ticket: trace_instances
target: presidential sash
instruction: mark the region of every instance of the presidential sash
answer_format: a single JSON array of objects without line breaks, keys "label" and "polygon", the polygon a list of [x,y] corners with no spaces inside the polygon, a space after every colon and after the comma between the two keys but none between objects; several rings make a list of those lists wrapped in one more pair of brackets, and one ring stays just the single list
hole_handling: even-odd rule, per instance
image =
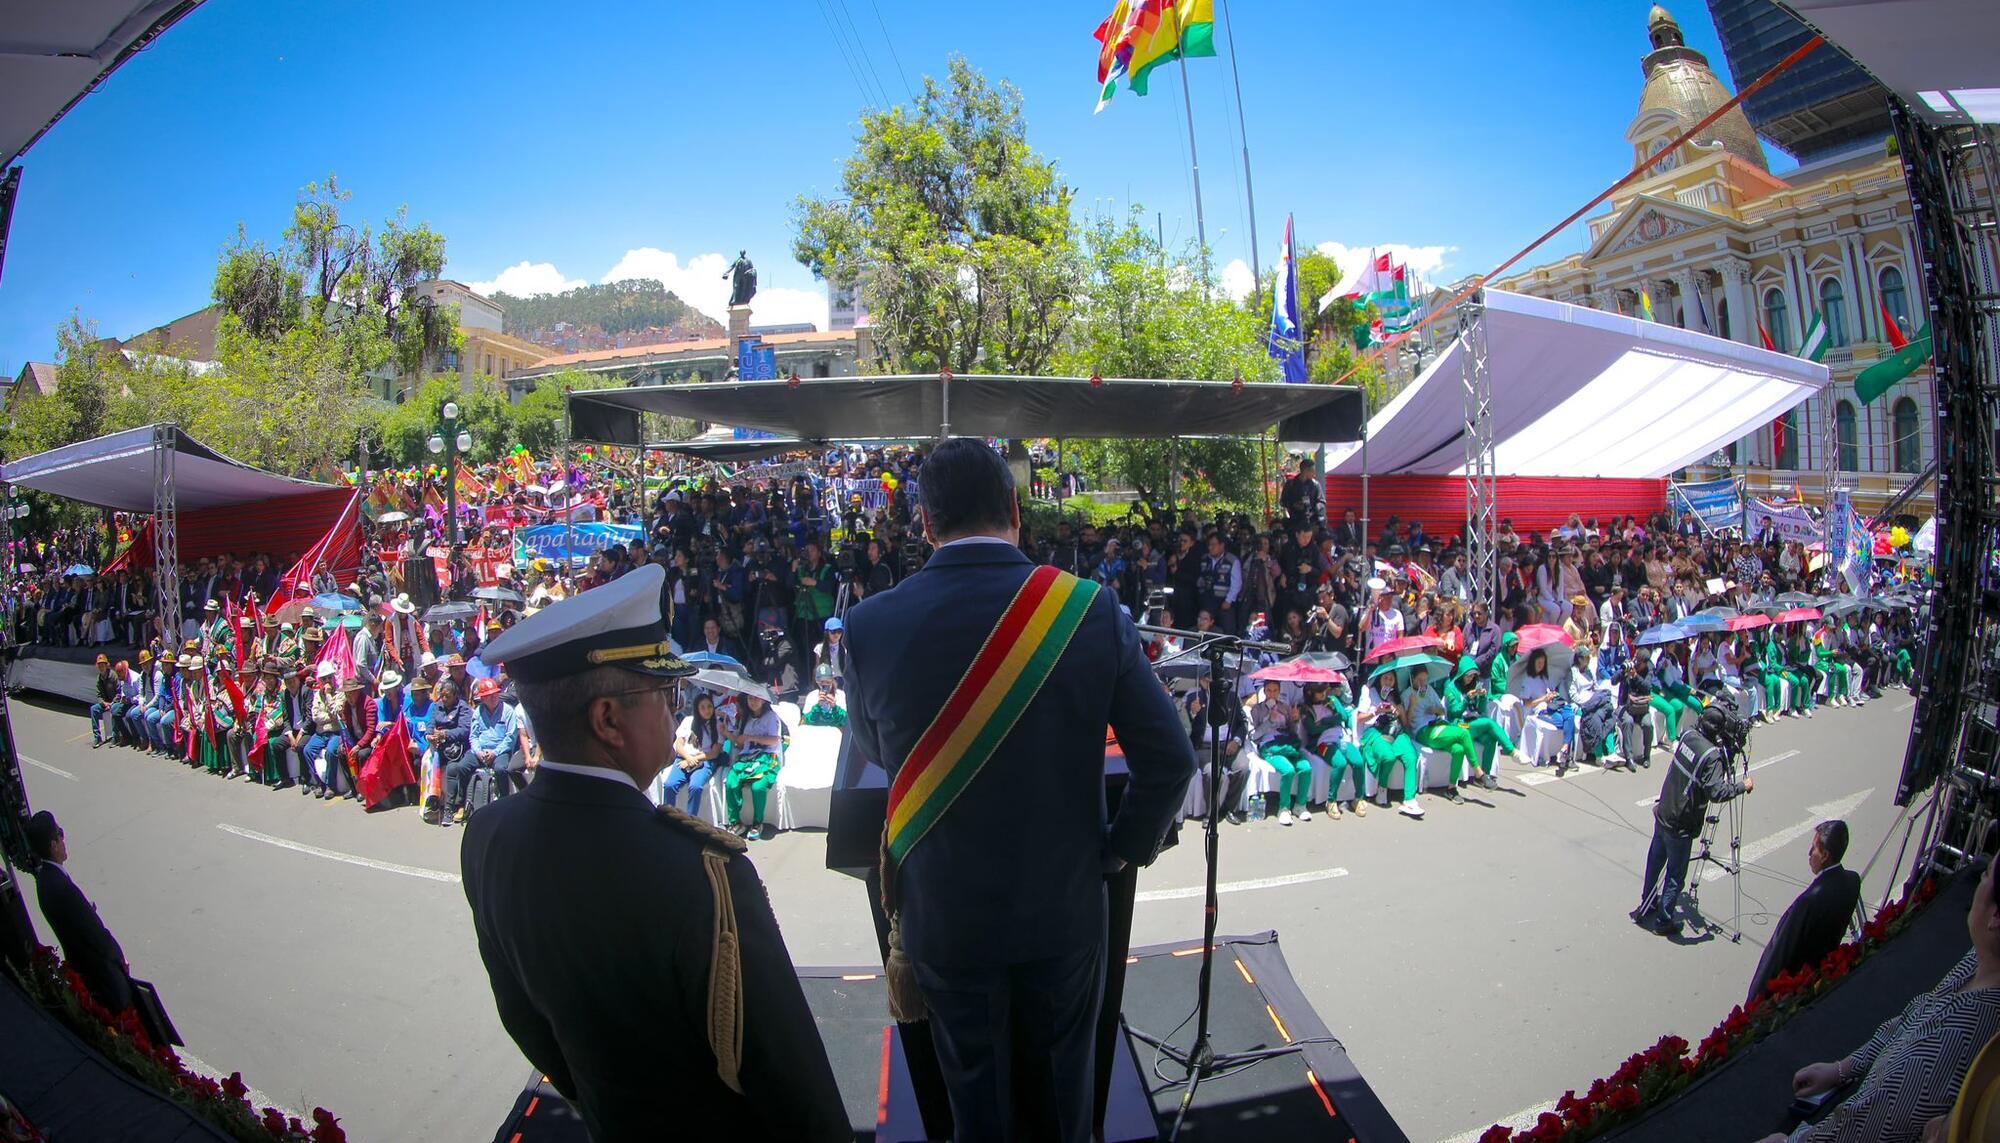
[{"label": "presidential sash", "polygon": [[884,893],[893,912],[892,872],[974,779],[1041,689],[1083,620],[1100,586],[1049,566],[1039,566],[1026,579],[937,715],[920,737],[890,786],[883,847]]}]

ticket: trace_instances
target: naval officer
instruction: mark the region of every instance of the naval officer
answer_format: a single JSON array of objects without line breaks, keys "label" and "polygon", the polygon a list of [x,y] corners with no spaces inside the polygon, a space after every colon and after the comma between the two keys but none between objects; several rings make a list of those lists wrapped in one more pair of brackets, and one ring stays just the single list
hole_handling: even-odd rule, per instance
[{"label": "naval officer", "polygon": [[670,652],[660,609],[663,569],[651,564],[526,619],[488,645],[483,657],[505,665],[545,752],[524,795],[498,800],[471,817],[461,847],[464,886],[501,1021],[530,1062],[579,1108],[595,1143],[663,1139],[846,1140],[853,1136],[827,1057],[760,880],[737,838],[665,806],[656,810],[644,793],[671,756],[670,689],[693,670]]}]

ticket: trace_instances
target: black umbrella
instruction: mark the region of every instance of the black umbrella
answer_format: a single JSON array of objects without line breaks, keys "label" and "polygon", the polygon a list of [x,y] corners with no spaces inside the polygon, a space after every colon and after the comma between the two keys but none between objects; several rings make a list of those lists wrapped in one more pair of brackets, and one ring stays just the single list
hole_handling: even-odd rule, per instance
[{"label": "black umbrella", "polygon": [[1301,663],[1336,671],[1346,671],[1351,669],[1352,663],[1344,654],[1337,652],[1306,652],[1285,661]]},{"label": "black umbrella", "polygon": [[443,624],[476,616],[478,609],[475,605],[462,601],[448,601],[431,606],[423,615],[424,622],[431,624]]},{"label": "black umbrella", "polygon": [[510,588],[498,586],[479,587],[471,593],[471,598],[497,602],[517,606],[523,605],[525,600],[521,593]]},{"label": "black umbrella", "polygon": [[[1162,679],[1195,679],[1209,674],[1209,665],[1206,659],[1197,653],[1180,654],[1155,666],[1153,671]],[[1224,671],[1234,674],[1256,667],[1256,663],[1236,654],[1226,654],[1222,661]]]},{"label": "black umbrella", "polygon": [[1794,607],[1816,606],[1820,601],[1820,597],[1801,592],[1786,592],[1776,597],[1775,602],[1787,609]]},{"label": "black umbrella", "polygon": [[1699,616],[1706,616],[1725,620],[1738,617],[1739,611],[1732,607],[1718,605],[1701,609],[1693,614]]}]

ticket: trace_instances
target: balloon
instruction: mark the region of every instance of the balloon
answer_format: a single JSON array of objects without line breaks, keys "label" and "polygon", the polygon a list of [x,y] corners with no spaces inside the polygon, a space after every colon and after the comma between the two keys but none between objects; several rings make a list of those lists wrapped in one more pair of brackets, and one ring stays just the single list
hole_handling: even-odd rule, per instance
[{"label": "balloon", "polygon": [[1907,546],[1912,538],[1905,526],[1897,525],[1890,531],[1890,540],[1893,546],[1899,548]]}]

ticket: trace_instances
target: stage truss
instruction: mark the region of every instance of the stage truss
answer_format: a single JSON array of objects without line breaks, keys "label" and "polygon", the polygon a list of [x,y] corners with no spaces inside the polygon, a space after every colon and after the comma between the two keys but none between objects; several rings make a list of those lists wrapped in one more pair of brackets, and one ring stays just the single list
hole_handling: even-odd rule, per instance
[{"label": "stage truss", "polygon": [[1990,558],[2000,540],[2000,506],[1993,481],[1996,407],[2000,381],[1994,353],[2000,346],[2000,238],[1996,238],[1996,179],[2000,179],[1992,128],[1932,128],[1899,103],[1891,111],[1912,205],[1913,230],[1924,273],[1934,344],[1937,539],[1935,585],[1929,629],[1916,666],[1920,693],[1895,802],[1906,807],[1934,787],[1912,878],[1993,850],[1992,828],[2000,798],[2000,657],[2000,582],[1996,584]]},{"label": "stage truss", "polygon": [[152,458],[154,478],[153,578],[158,614],[165,646],[172,652],[180,642],[180,605],[178,571],[177,511],[174,482],[176,449],[174,438],[177,428],[171,423],[155,425]]},{"label": "stage truss", "polygon": [[1485,331],[1483,290],[1477,292],[1460,308],[1460,329],[1467,348],[1461,359],[1461,380],[1463,388],[1465,473],[1465,536],[1468,564],[1476,585],[1473,601],[1490,607],[1497,595],[1497,553],[1493,536],[1496,517],[1497,477],[1493,415],[1494,402]]}]

